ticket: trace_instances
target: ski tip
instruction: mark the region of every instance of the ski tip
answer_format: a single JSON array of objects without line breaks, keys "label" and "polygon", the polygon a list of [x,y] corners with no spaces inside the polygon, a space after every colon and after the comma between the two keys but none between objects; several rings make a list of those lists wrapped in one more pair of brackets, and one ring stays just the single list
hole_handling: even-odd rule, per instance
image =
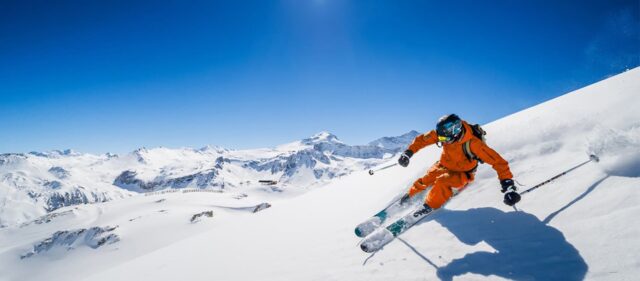
[{"label": "ski tip", "polygon": [[361,250],[367,253],[371,253],[375,251],[374,250],[369,248],[368,246],[367,248],[367,244],[360,244],[360,246]]}]

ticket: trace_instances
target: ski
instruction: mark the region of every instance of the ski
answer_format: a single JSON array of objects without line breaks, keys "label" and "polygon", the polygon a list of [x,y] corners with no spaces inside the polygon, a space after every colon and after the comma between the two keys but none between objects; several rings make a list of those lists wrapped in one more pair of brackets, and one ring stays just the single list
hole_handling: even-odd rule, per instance
[{"label": "ski", "polygon": [[416,200],[414,200],[415,197],[422,199],[421,196],[415,196],[413,198],[401,205],[401,199],[399,198],[393,201],[393,202],[370,218],[356,226],[355,231],[356,236],[363,238],[370,234],[384,224],[388,219],[396,214],[406,210],[409,206],[413,206]]},{"label": "ski", "polygon": [[360,248],[365,252],[372,253],[377,251],[390,242],[396,237],[403,233],[417,223],[423,219],[434,213],[434,210],[427,206],[419,206],[421,207],[402,217],[386,227],[378,229],[365,238],[360,244]]},{"label": "ski", "polygon": [[376,214],[372,217],[365,221],[361,223],[355,228],[355,232],[356,236],[361,237],[365,237],[374,231],[383,224],[383,223],[387,218],[388,214],[387,213],[387,209],[384,209]]}]

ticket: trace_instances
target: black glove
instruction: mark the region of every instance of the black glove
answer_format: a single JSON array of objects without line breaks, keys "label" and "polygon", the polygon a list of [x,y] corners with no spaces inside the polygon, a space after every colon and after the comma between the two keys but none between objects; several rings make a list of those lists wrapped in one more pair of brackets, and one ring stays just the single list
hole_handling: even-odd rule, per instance
[{"label": "black glove", "polygon": [[399,165],[406,167],[408,166],[410,161],[409,159],[412,157],[413,153],[411,150],[407,150],[403,152],[398,160]]},{"label": "black glove", "polygon": [[411,197],[408,193],[404,195],[400,200],[400,204],[403,205],[408,202],[411,198]]},{"label": "black glove", "polygon": [[514,181],[511,179],[503,179],[505,180],[501,180],[501,185],[502,187],[501,192],[504,193],[504,199],[503,201],[506,205],[511,206],[515,205],[517,203],[521,200],[521,196],[517,193],[517,189],[514,184]]}]

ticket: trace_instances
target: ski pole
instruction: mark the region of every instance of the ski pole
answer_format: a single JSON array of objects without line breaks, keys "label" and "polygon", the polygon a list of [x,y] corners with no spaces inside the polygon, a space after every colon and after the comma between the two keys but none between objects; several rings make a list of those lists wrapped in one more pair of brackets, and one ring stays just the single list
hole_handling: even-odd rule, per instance
[{"label": "ski pole", "polygon": [[394,164],[389,165],[373,170],[375,169],[370,169],[368,173],[371,175],[374,175],[375,172],[378,172],[395,166],[399,164],[398,163],[394,163]]},{"label": "ski pole", "polygon": [[530,188],[524,191],[519,193],[521,195],[525,194],[534,190],[558,178],[592,161],[599,162],[599,158],[595,155],[594,156],[593,154],[589,156],[590,159],[580,164],[561,173],[549,179]]}]

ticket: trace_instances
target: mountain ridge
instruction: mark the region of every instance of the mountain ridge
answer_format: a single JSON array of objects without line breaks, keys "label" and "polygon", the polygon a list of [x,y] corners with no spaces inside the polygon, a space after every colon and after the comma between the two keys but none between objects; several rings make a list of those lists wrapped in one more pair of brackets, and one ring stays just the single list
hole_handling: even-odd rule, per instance
[{"label": "mountain ridge", "polygon": [[[187,188],[224,190],[264,189],[258,180],[270,180],[278,183],[269,190],[282,190],[320,186],[337,177],[341,177],[358,170],[366,169],[385,161],[400,150],[368,145],[348,145],[340,141],[338,137],[326,131],[322,131],[308,138],[267,149],[232,150],[216,146],[206,146],[202,148],[179,148],[175,149],[163,147],[150,148],[142,147],[123,155],[107,153],[99,155],[77,152],[70,149],[23,153],[6,153],[0,155],[0,194],[5,198],[5,204],[0,210],[0,225],[20,224],[63,207],[115,200],[141,193],[169,189]],[[386,137],[401,144],[403,137]]]}]

